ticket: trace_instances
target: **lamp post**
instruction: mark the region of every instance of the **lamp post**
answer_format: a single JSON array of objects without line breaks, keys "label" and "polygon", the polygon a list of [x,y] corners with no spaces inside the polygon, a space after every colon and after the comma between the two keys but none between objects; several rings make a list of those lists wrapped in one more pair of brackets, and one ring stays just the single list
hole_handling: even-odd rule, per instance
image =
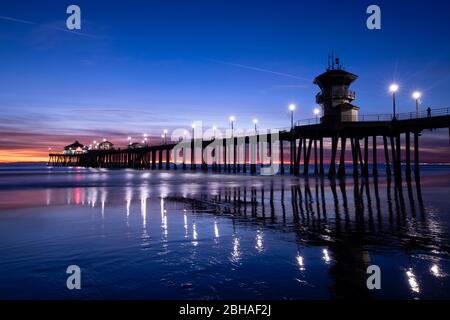
[{"label": "lamp post", "polygon": [[296,108],[296,105],[294,104],[290,104],[289,107],[289,109],[291,113],[291,129],[295,128],[294,127],[294,112]]},{"label": "lamp post", "polygon": [[229,121],[230,119],[231,129],[231,135],[233,138],[234,134],[234,126],[235,118],[234,116],[230,116]]},{"label": "lamp post", "polygon": [[147,145],[147,134],[142,135],[144,136],[144,143],[146,147]]},{"label": "lamp post", "polygon": [[295,104],[290,104],[289,106],[289,110],[291,114],[291,132],[292,138],[291,136],[290,151],[290,170],[292,174],[294,171],[294,141],[293,137],[294,133],[294,112],[296,108]]},{"label": "lamp post", "polygon": [[415,91],[412,95],[413,99],[415,99],[416,105],[416,118],[420,117],[419,116],[419,109],[421,94],[421,92],[417,91]]},{"label": "lamp post", "polygon": [[390,92],[392,93],[393,101],[393,119],[391,120],[396,120],[396,92],[398,91],[399,87],[397,84],[391,84],[389,88]]},{"label": "lamp post", "polygon": [[188,133],[186,129],[183,133],[183,142],[182,155],[183,159],[182,160],[182,165],[184,171],[186,168],[186,147],[184,143],[185,143],[187,134]]},{"label": "lamp post", "polygon": [[257,135],[257,129],[258,119],[253,119],[254,128],[255,132],[255,135]]},{"label": "lamp post", "polygon": [[[128,145],[131,145],[132,144],[130,135],[127,139],[128,141]],[[96,143],[94,140],[94,145]]]},{"label": "lamp post", "polygon": [[167,136],[168,130],[164,130],[164,143],[166,146],[167,142]]},{"label": "lamp post", "polygon": [[195,151],[196,153],[195,146],[195,124],[193,124],[191,125],[192,129],[192,133],[191,148],[191,170],[195,170],[196,166],[195,161]]},{"label": "lamp post", "polygon": [[320,109],[316,108],[314,109],[314,113],[316,117],[316,124],[317,124],[319,119]]}]

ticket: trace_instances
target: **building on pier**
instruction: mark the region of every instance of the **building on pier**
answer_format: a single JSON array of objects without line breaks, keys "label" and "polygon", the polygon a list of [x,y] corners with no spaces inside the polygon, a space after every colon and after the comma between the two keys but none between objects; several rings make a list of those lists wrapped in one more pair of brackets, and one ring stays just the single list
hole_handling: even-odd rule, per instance
[{"label": "building on pier", "polygon": [[322,91],[316,95],[316,101],[322,108],[322,116],[321,120],[323,123],[332,125],[337,124],[343,121],[358,121],[358,114],[359,108],[351,103],[355,100],[356,96],[354,91],[349,90],[350,85],[359,77],[344,70],[340,63],[339,58],[337,58],[328,68],[326,72],[316,77],[313,83],[319,86]]},{"label": "building on pier", "polygon": [[114,148],[114,144],[106,140],[104,140],[98,145],[98,149],[101,150],[113,150]]},{"label": "building on pier", "polygon": [[140,143],[134,142],[136,143],[131,143],[128,145],[128,149],[137,149],[144,148],[145,146],[145,145]]},{"label": "building on pier", "polygon": [[75,142],[71,144],[64,147],[64,152],[62,153],[70,155],[71,154],[79,154],[87,152],[87,150],[86,146],[85,146],[78,141],[75,141]]}]

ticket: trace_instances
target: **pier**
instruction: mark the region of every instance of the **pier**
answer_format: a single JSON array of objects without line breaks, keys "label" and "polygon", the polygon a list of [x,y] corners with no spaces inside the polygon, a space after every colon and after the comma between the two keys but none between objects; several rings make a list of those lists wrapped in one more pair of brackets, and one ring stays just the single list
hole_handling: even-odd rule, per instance
[{"label": "pier", "polygon": [[[334,177],[342,177],[347,174],[346,169],[350,163],[352,176],[377,176],[380,172],[379,162],[381,158],[386,176],[401,176],[403,171],[408,178],[414,172],[415,176],[419,176],[420,153],[419,142],[422,131],[443,128],[448,128],[450,137],[450,108],[429,109],[419,112],[419,94],[416,98],[416,111],[408,113],[396,113],[395,93],[398,89],[398,85],[392,85],[391,90],[393,97],[393,114],[383,114],[361,115],[358,107],[352,104],[356,96],[348,87],[359,77],[343,70],[337,58],[335,63],[329,67],[326,72],[315,78],[314,82],[321,90],[316,97],[316,102],[322,107],[321,111],[317,108],[316,118],[294,122],[293,112],[296,106],[291,106],[291,127],[282,129],[257,130],[255,121],[255,129],[252,133],[236,134],[233,128],[234,118],[230,118],[232,130],[226,137],[218,136],[199,138],[194,135],[190,139],[182,138],[176,143],[168,143],[164,132],[164,143],[157,145],[140,145],[136,147],[131,142],[127,148],[115,150],[110,142],[105,141],[97,148],[82,149],[78,141],[67,147],[65,153],[49,153],[48,166],[71,166],[95,168],[127,168],[151,170],[197,170],[230,173],[245,173],[256,174],[258,168],[270,166],[273,174],[311,175]],[[325,146],[329,146],[329,159],[325,161],[324,152]]]},{"label": "pier", "polygon": [[[390,115],[381,115],[359,116],[358,121],[347,121],[343,119],[338,126],[331,127],[323,123],[309,124],[314,120],[298,121],[293,129],[278,131],[280,174],[284,174],[284,168],[288,165],[290,174],[299,175],[308,175],[312,173],[316,175],[341,176],[346,174],[346,163],[351,160],[353,176],[378,175],[378,154],[381,146],[387,175],[401,175],[402,161],[405,167],[405,174],[419,174],[420,153],[419,142],[422,131],[448,127],[450,136],[450,108],[433,110],[433,115],[410,113],[398,114],[396,119],[386,119]],[[231,173],[248,172],[255,174],[257,166],[266,164],[263,157],[257,157],[252,150],[264,148],[263,152],[269,155],[274,144],[271,133],[267,133],[265,139],[269,142],[265,144],[257,143],[263,140],[262,135],[251,135],[207,140],[193,139],[176,144],[172,143],[148,146],[135,149],[89,150],[83,153],[64,154],[50,152],[48,166],[71,166],[101,168],[126,168],[160,170],[197,170],[199,165],[200,170]],[[216,146],[211,151],[210,163],[195,160],[196,149],[200,148],[204,152],[213,142]],[[329,171],[325,173],[324,152],[325,142],[331,146],[331,157],[327,166]],[[238,140],[243,141],[241,151],[237,152],[239,145]],[[176,148],[181,149],[178,158]],[[350,150],[351,158],[347,159],[348,154]],[[372,167],[369,173],[369,163]]]}]

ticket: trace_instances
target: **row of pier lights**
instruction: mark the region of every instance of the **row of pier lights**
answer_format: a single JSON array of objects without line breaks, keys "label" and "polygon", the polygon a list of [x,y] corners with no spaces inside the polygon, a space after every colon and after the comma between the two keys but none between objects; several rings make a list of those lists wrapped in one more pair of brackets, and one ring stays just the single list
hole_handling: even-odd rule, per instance
[{"label": "row of pier lights", "polygon": [[[399,85],[395,83],[394,83],[390,85],[389,90],[392,94],[393,102],[393,120],[397,119],[396,118],[396,93],[397,93],[399,89]],[[418,118],[419,114],[419,109],[420,99],[422,94],[418,91],[414,91],[412,94],[412,98],[415,100],[416,104],[416,115]]]},{"label": "row of pier lights", "polygon": [[[399,85],[395,83],[390,85],[389,90],[392,94],[393,110],[393,115],[392,119],[396,121],[396,94],[399,89]],[[419,115],[419,111],[420,99],[422,95],[420,91],[415,91],[412,93],[412,97],[415,101],[416,111],[417,118]],[[290,112],[291,128],[292,130],[294,127],[294,113],[296,109],[296,104],[290,104],[288,108]],[[232,138],[234,133],[234,124],[236,120],[235,116],[230,116],[229,119],[231,127],[231,132]],[[313,112],[316,118],[316,123],[319,123],[320,108],[315,108]],[[168,130],[164,130],[161,136],[164,142],[164,145],[167,144],[167,136]],[[94,143],[89,145],[89,149],[98,149],[99,144],[96,140],[92,142]],[[143,133],[142,145],[148,145],[148,135]],[[257,136],[257,129],[258,119],[253,119],[255,134]],[[217,126],[212,126],[214,139],[216,136]],[[128,141],[128,145],[130,146],[133,144],[130,135],[127,139]],[[192,138],[194,135],[195,125],[192,123]],[[188,132],[184,130],[184,139],[185,141]],[[53,148],[49,147],[49,152]],[[107,141],[104,138],[103,141]]]},{"label": "row of pier lights", "polygon": [[[291,124],[290,129],[294,128],[294,112],[296,109],[296,104],[290,104],[288,108],[290,112]],[[236,120],[236,116],[230,116],[229,119],[232,138],[234,133],[234,125]],[[254,128],[254,132],[256,136],[258,132],[258,119],[254,118],[252,121]],[[312,111],[316,117],[316,123],[319,123],[320,108],[316,108]],[[168,130],[164,130],[161,136],[163,140],[164,144],[167,144],[167,136]],[[142,144],[147,145],[148,141],[148,134],[143,134]],[[213,133],[213,137],[216,137],[217,126],[212,126]],[[132,139],[129,135],[127,139],[128,141],[128,145],[132,145]],[[192,138],[194,136],[195,124],[192,124],[191,129],[192,127]],[[185,129],[183,136],[185,140],[188,133]],[[94,140],[94,146],[98,148],[98,145]]]},{"label": "row of pier lights", "polygon": [[[392,94],[393,102],[393,114],[392,119],[396,121],[396,94],[399,89],[399,85],[395,83],[390,85],[389,90]],[[417,118],[419,114],[420,99],[422,95],[420,91],[415,91],[412,93],[412,97],[415,101],[416,111]],[[290,112],[291,128],[292,130],[294,127],[294,113],[296,109],[296,104],[290,104],[288,108]],[[231,134],[233,137],[234,131],[234,124],[236,120],[235,116],[230,116],[229,119],[231,127]],[[314,108],[313,112],[316,118],[316,123],[319,123],[320,108]],[[164,144],[167,144],[167,135],[168,131],[164,129],[164,134],[160,137],[163,138]],[[258,119],[253,119],[255,135],[257,134],[257,129]],[[144,140],[141,142],[147,146],[147,134],[144,134]],[[194,137],[195,126],[193,123],[192,128],[192,137]],[[218,127],[214,126],[212,128],[214,133],[213,135],[215,139],[215,133]],[[129,146],[132,144],[131,137],[128,137]],[[186,137],[188,131],[184,131],[184,140]]]}]

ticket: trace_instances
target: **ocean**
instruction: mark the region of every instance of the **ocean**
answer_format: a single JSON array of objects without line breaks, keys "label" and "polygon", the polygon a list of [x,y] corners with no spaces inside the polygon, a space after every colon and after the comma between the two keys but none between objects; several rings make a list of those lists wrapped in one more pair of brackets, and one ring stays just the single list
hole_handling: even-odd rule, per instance
[{"label": "ocean", "polygon": [[[450,299],[449,237],[450,233],[450,165],[422,165],[420,180],[403,178],[399,181],[385,176],[354,179],[351,175],[342,180],[314,177],[233,175],[196,172],[67,168],[49,168],[44,165],[0,165],[0,299],[342,299]],[[68,276],[67,267],[77,265],[81,271],[81,289],[69,290],[66,284]],[[379,266],[380,288],[371,290],[367,287],[368,266]]]}]

